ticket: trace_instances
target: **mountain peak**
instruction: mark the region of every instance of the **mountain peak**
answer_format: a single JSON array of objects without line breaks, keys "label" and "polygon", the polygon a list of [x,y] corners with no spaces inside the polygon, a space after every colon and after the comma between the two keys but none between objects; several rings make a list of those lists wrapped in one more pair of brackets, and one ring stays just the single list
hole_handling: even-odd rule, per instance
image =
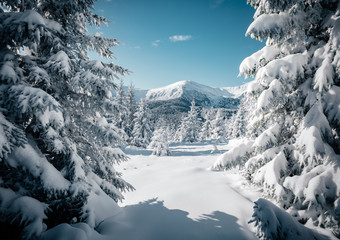
[{"label": "mountain peak", "polygon": [[177,99],[186,100],[184,101],[191,102],[194,98],[197,104],[204,106],[216,106],[222,101],[228,98],[234,98],[234,95],[226,89],[222,88],[215,88],[211,87],[189,80],[183,80],[163,87],[149,90],[146,95],[146,99],[149,101],[161,101]]}]

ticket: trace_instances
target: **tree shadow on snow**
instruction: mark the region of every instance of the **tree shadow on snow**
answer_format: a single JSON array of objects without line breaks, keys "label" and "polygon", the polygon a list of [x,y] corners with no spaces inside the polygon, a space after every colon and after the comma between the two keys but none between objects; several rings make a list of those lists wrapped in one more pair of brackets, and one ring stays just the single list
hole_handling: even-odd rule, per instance
[{"label": "tree shadow on snow", "polygon": [[99,226],[98,231],[107,236],[111,236],[118,240],[215,240],[230,239],[237,240],[253,238],[254,236],[249,236],[250,232],[245,232],[240,225],[237,224],[237,218],[222,212],[217,211],[210,214],[203,215],[200,219],[194,220],[188,217],[188,213],[180,210],[171,210],[165,207],[163,202],[153,199],[134,205],[126,206],[121,214],[106,220]]}]

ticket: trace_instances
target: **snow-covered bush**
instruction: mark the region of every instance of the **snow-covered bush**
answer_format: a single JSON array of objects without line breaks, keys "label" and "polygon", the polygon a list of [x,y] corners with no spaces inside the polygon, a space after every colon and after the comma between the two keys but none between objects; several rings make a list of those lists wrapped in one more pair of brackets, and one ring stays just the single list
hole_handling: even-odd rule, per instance
[{"label": "snow-covered bush", "polygon": [[339,220],[340,184],[339,177],[340,159],[339,152],[340,118],[339,113],[340,57],[340,23],[339,18],[340,6],[339,1],[332,0],[310,1],[305,0],[285,1],[261,0],[247,0],[256,10],[254,21],[249,27],[246,34],[261,41],[266,39],[266,46],[243,61],[240,67],[240,74],[256,78],[248,87],[247,100],[257,102],[249,117],[247,127],[249,131],[247,135],[254,144],[245,150],[248,154],[235,148],[235,155],[227,157],[220,157],[214,165],[216,169],[227,168],[239,165],[249,180],[255,184],[264,186],[264,196],[274,199],[284,208],[289,210],[302,223],[306,222],[310,217],[315,225],[332,229],[340,237]]},{"label": "snow-covered bush", "polygon": [[123,199],[121,192],[133,188],[120,178],[121,174],[114,170],[113,165],[127,158],[119,148],[122,143],[121,132],[104,117],[115,108],[111,100],[111,89],[116,87],[113,81],[116,76],[126,74],[127,70],[112,63],[88,60],[87,50],[92,50],[108,58],[113,58],[110,48],[120,43],[115,40],[89,34],[86,29],[86,24],[99,26],[108,21],[91,12],[94,1],[77,1],[73,0],[45,1],[27,0],[23,1],[1,1],[0,6],[0,153],[0,222],[1,234],[19,234],[21,238],[35,238],[45,230],[64,222],[86,222],[93,228],[106,217],[115,214],[118,208],[116,202]]}]

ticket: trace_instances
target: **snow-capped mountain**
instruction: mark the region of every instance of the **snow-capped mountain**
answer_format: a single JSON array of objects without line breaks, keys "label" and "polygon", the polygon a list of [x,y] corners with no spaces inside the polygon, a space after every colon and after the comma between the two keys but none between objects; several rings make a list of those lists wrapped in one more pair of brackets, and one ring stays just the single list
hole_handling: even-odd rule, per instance
[{"label": "snow-capped mountain", "polygon": [[[192,81],[184,80],[162,87],[148,90],[135,88],[135,96],[137,100],[144,98],[148,101],[150,108],[155,112],[163,114],[174,114],[186,112],[189,110],[191,101],[195,98],[196,105],[209,108],[209,107],[229,109],[231,111],[235,111],[238,107],[240,100],[240,98],[246,91],[248,83],[235,87],[226,87],[216,88],[208,86]],[[126,92],[128,87],[123,87]]]},{"label": "snow-capped mountain", "polygon": [[190,101],[195,97],[195,100],[208,98],[210,100],[217,100],[222,97],[227,98],[233,97],[233,95],[227,90],[219,88],[214,88],[194,82],[195,81],[183,80],[185,81],[180,81],[164,87],[149,90],[146,95],[146,99],[150,101],[157,100],[165,100],[183,98]]},{"label": "snow-capped mountain", "polygon": [[[176,100],[177,102],[180,101],[190,103],[194,98],[197,105],[207,107],[218,107],[229,108],[236,109],[239,103],[239,97],[245,92],[247,87],[246,84],[241,86],[235,87],[231,87],[215,88],[211,87],[192,81],[184,80],[159,88],[151,89],[146,92],[145,97],[149,102],[168,101]],[[137,90],[139,96],[143,96],[141,90]]]}]

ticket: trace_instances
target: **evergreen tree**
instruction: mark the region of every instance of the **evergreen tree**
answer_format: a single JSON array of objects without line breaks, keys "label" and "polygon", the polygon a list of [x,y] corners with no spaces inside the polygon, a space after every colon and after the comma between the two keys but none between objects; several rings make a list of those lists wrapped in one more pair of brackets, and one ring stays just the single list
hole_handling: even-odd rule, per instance
[{"label": "evergreen tree", "polygon": [[169,147],[168,138],[169,126],[168,128],[165,124],[165,121],[162,119],[161,118],[158,122],[158,126],[154,132],[153,136],[150,143],[148,147],[152,149],[153,149],[152,155],[161,156],[170,156],[171,154]]},{"label": "evergreen tree", "polygon": [[228,138],[239,138],[246,137],[248,132],[247,129],[247,124],[249,119],[251,115],[251,109],[252,111],[254,104],[250,101],[251,100],[246,98],[242,98],[238,109],[236,113],[232,115],[231,119],[226,119],[226,134]]},{"label": "evergreen tree", "polygon": [[212,139],[222,140],[223,139],[226,137],[225,117],[225,115],[222,109],[218,109],[216,115],[215,119],[211,122],[212,126]]},{"label": "evergreen tree", "polygon": [[136,100],[135,98],[134,87],[132,83],[129,86],[126,99],[127,115],[126,120],[126,124],[125,131],[129,138],[131,140],[134,121],[136,110]]},{"label": "evergreen tree", "polygon": [[132,133],[133,137],[131,142],[134,146],[146,148],[150,142],[152,135],[152,131],[150,119],[150,111],[144,99],[141,99],[139,103],[138,109],[136,113],[135,112],[134,127]]},{"label": "evergreen tree", "polygon": [[83,221],[94,227],[107,217],[115,214],[118,207],[116,202],[123,199],[121,192],[133,188],[120,178],[120,174],[113,169],[112,165],[127,158],[119,148],[123,141],[120,137],[120,131],[107,121],[104,116],[114,108],[109,90],[116,87],[113,81],[114,77],[126,74],[127,70],[114,64],[88,60],[87,50],[93,50],[107,58],[113,58],[110,48],[120,43],[116,40],[88,34],[86,24],[99,26],[109,21],[91,12],[94,2],[90,0],[86,1],[66,0],[56,1],[48,0],[44,1],[26,0],[24,1],[0,1],[0,143],[0,187],[1,217],[0,221],[1,235],[11,234],[12,238],[35,238],[45,230],[63,222],[76,222]]},{"label": "evergreen tree", "polygon": [[180,142],[197,142],[199,139],[199,133],[201,129],[201,122],[200,122],[198,109],[195,105],[195,101],[194,99],[191,103],[190,111],[187,114],[182,120],[181,125],[179,129],[178,136]]},{"label": "evergreen tree", "polygon": [[212,120],[215,111],[211,108],[207,111],[207,112],[204,118],[204,123],[202,124],[202,128],[200,133],[199,136],[200,140],[210,140],[212,137]]},{"label": "evergreen tree", "polygon": [[116,105],[116,113],[114,117],[113,117],[115,125],[120,129],[125,130],[126,126],[128,110],[126,106],[126,98],[124,88],[123,90],[124,84],[124,82],[121,78],[120,81],[118,85],[116,90],[116,94],[114,102]]},{"label": "evergreen tree", "polygon": [[240,67],[240,73],[246,76],[256,76],[248,91],[248,98],[256,100],[256,107],[251,116],[249,123],[251,139],[243,145],[243,150],[231,159],[227,153],[217,161],[214,168],[224,168],[239,164],[244,165],[244,172],[249,180],[264,187],[264,195],[277,201],[283,208],[288,209],[302,224],[309,218],[314,224],[324,227],[332,228],[336,234],[340,236],[339,224],[340,216],[340,192],[335,189],[340,189],[339,172],[340,163],[339,150],[340,118],[338,112],[340,101],[340,60],[340,24],[339,20],[340,5],[339,1],[325,0],[318,1],[296,0],[275,1],[271,0],[248,0],[250,4],[256,8],[255,19],[248,29],[246,34],[259,40],[267,40],[265,47],[244,60]]}]

